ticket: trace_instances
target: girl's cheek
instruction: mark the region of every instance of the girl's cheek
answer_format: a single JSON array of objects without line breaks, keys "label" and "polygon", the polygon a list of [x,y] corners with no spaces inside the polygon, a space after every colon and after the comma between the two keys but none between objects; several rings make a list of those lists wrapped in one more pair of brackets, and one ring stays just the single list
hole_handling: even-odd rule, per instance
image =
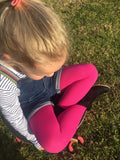
[{"label": "girl's cheek", "polygon": [[51,74],[45,76],[49,77],[52,77],[54,74],[55,73],[51,73]]}]

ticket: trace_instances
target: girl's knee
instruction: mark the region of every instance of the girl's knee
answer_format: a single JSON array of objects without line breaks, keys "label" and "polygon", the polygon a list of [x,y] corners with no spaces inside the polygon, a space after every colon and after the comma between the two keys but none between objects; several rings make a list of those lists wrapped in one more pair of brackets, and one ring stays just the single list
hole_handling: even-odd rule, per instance
[{"label": "girl's knee", "polygon": [[75,67],[78,67],[78,71],[81,73],[83,74],[81,75],[85,75],[88,76],[89,75],[96,78],[98,77],[98,73],[97,69],[94,65],[90,63],[85,63],[87,64],[79,64]]},{"label": "girl's knee", "polygon": [[91,63],[88,63],[84,64],[80,64],[79,67],[80,65],[79,72],[81,72],[80,77],[82,74],[83,78],[87,78],[95,82],[97,80],[98,74],[97,68],[92,64]]},{"label": "girl's knee", "polygon": [[48,140],[46,146],[44,143],[43,147],[47,152],[52,153],[58,153],[64,149],[64,145],[62,144],[60,140],[50,139]]},{"label": "girl's knee", "polygon": [[92,64],[88,64],[88,67],[92,77],[94,77],[96,80],[98,76],[98,72],[96,67]]}]

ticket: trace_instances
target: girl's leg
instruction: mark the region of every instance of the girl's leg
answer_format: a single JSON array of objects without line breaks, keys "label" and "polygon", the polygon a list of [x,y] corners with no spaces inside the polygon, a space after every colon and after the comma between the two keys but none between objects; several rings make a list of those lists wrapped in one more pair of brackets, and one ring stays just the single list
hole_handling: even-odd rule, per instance
[{"label": "girl's leg", "polygon": [[63,68],[61,75],[60,84],[60,89],[62,92],[62,96],[58,104],[60,106],[63,108],[65,108],[71,105],[75,104],[83,98],[87,93],[93,85],[97,79],[98,73],[94,65],[90,64],[77,64],[79,65],[74,65]]},{"label": "girl's leg", "polygon": [[60,84],[60,88],[63,93],[63,94],[58,104],[59,105],[66,109],[57,117],[55,115],[52,105],[48,105],[42,108],[37,112],[34,114],[30,121],[30,125],[33,132],[44,149],[49,152],[55,153],[59,152],[65,148],[70,140],[74,135],[76,131],[80,121],[86,109],[86,108],[80,105],[76,104],[80,99],[82,99],[92,86],[96,80],[97,78],[97,71],[95,67],[93,65],[89,64],[85,64],[81,65],[76,65],[69,67],[64,68],[61,75]]},{"label": "girl's leg", "polygon": [[45,150],[52,153],[56,153],[61,151],[66,147],[70,140],[74,135],[76,131],[80,121],[86,109],[85,107],[78,105],[74,105],[68,108],[64,111],[57,117],[56,117],[54,113],[53,107],[52,105],[48,105],[46,106],[45,106],[35,113],[31,119],[30,120],[30,125],[32,130],[36,137],[38,141]]}]

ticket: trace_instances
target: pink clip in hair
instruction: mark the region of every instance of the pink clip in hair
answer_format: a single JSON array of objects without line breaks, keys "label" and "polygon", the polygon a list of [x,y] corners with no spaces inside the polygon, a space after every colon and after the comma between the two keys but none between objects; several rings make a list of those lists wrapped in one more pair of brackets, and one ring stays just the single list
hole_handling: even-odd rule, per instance
[{"label": "pink clip in hair", "polygon": [[11,3],[12,6],[18,6],[20,4],[21,0],[13,0]]}]

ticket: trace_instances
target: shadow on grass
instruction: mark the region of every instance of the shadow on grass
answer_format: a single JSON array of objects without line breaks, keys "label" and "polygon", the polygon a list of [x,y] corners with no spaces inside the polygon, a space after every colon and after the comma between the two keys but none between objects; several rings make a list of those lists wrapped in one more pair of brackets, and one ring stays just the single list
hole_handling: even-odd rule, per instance
[{"label": "shadow on grass", "polygon": [[0,160],[24,160],[24,157],[20,154],[19,150],[20,146],[19,142],[18,144],[13,141],[14,140],[10,138],[7,136],[8,135],[4,133],[4,134],[0,132]]}]

